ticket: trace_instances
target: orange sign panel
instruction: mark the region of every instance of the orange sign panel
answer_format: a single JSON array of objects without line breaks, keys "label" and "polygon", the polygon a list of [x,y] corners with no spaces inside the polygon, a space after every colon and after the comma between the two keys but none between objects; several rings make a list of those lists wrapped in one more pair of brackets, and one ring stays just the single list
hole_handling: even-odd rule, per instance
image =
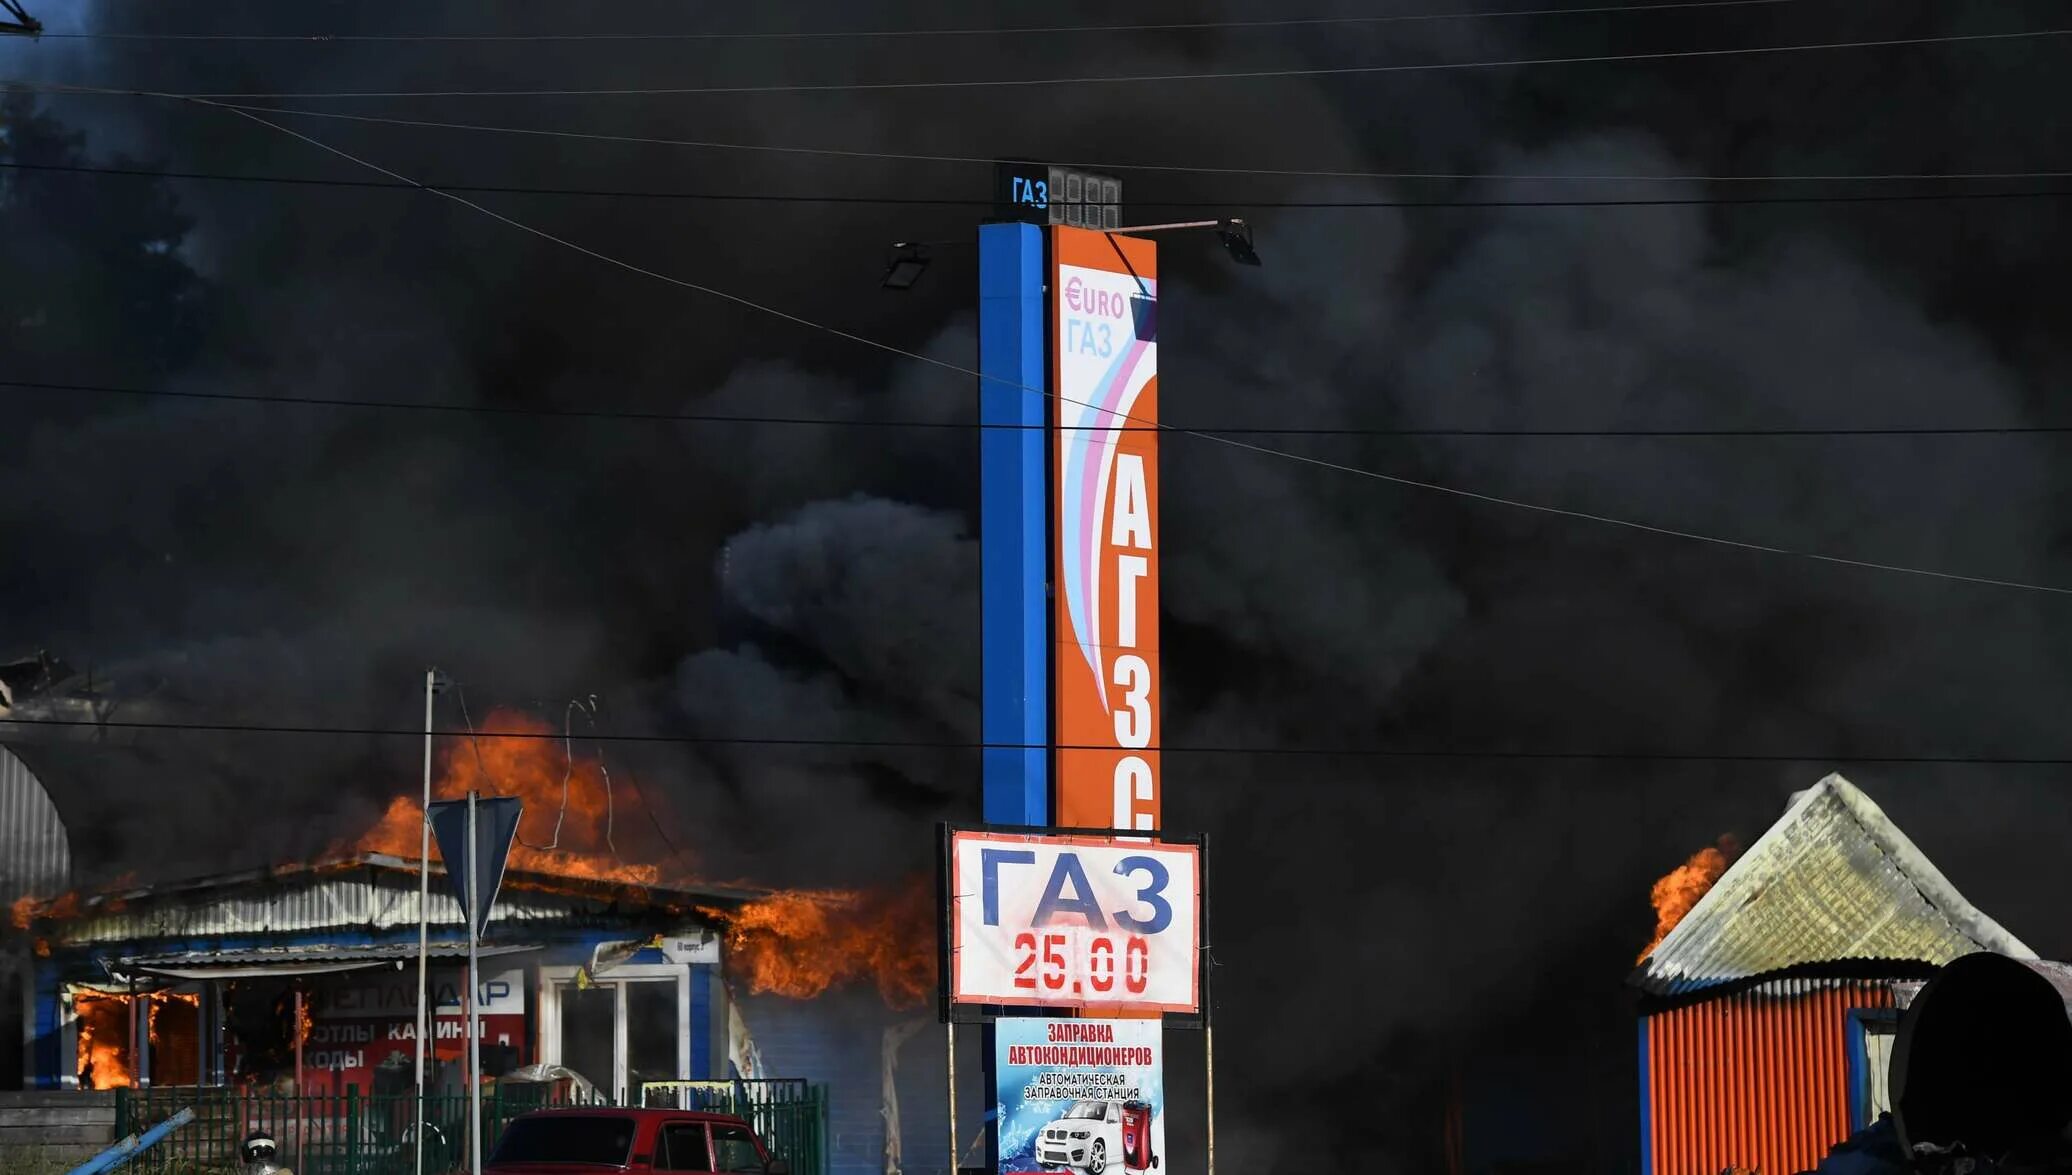
[{"label": "orange sign panel", "polygon": [[1054,700],[1058,826],[1155,830],[1161,821],[1160,740],[1158,413],[1155,246],[1150,241],[1058,226],[1053,233],[1052,316],[1054,343],[1052,423]]}]

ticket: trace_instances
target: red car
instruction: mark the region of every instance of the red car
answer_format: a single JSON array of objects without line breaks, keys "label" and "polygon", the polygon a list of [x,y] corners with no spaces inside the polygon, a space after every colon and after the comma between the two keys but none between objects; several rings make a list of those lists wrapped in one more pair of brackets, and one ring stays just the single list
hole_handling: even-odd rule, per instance
[{"label": "red car", "polygon": [[786,1161],[773,1158],[745,1120],[727,1114],[661,1109],[581,1108],[534,1111],[512,1120],[483,1169],[501,1175],[577,1175],[584,1172],[650,1171],[748,1173],[755,1175],[791,1175]]}]

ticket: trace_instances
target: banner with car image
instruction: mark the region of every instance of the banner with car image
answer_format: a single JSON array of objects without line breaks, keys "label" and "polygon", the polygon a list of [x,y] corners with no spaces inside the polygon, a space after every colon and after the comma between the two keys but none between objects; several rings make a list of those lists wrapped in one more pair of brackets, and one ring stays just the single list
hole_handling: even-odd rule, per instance
[{"label": "banner with car image", "polygon": [[1000,1175],[1037,1175],[1067,1170],[1093,1175],[1143,1175],[1162,1166],[1165,1139],[1161,1022],[1155,1019],[1115,1020],[1059,1020],[1010,1017],[996,1021],[997,1135]]}]

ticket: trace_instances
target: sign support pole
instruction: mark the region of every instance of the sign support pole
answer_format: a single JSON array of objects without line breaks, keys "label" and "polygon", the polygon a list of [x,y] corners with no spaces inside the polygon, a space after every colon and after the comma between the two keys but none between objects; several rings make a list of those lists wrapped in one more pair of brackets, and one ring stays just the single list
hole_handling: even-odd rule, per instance
[{"label": "sign support pole", "polygon": [[[1049,710],[1051,682],[1048,398],[1030,390],[1050,387],[1049,315],[1045,298],[1049,230],[1030,223],[993,223],[979,227],[979,354],[978,419],[980,471],[982,736],[981,820],[992,824],[1040,828],[1051,824],[1052,735]],[[981,1078],[989,1105],[997,1084],[994,1024],[981,1027]],[[997,1122],[984,1132],[986,1170],[998,1171]],[[950,974],[949,927],[945,908],[943,975]],[[946,1005],[951,1046],[954,1050],[955,1009]],[[960,1160],[952,1130],[952,1175]],[[952,1063],[950,1103],[956,1102]]]},{"label": "sign support pole", "polygon": [[946,1025],[946,1053],[948,1081],[948,1107],[949,1175],[958,1175],[960,1162],[956,1086],[957,1071],[956,1058],[957,1025],[953,1016]]},{"label": "sign support pole", "polygon": [[418,982],[415,1036],[415,1121],[414,1125],[415,1175],[424,1175],[425,1084],[428,1026],[428,873],[431,844],[432,731],[436,668],[427,669],[425,681],[425,734],[423,768],[423,798],[421,806],[421,844],[419,866]]},{"label": "sign support pole", "polygon": [[477,792],[469,790],[467,813],[466,883],[468,935],[467,995],[464,1004],[467,1016],[468,1070],[470,1098],[470,1169],[473,1175],[481,1175],[482,1113],[481,1067],[477,998],[479,991],[478,964],[478,914],[481,897],[477,867],[478,840],[477,829]]},{"label": "sign support pole", "polygon": [[1205,1019],[1203,1027],[1205,1060],[1206,1160],[1207,1175],[1215,1175],[1215,1093],[1213,1035],[1213,1026]]}]

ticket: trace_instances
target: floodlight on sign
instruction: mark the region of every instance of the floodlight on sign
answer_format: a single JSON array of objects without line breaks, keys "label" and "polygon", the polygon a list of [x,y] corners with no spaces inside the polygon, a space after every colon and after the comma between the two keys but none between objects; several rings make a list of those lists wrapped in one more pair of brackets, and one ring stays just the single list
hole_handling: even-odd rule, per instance
[{"label": "floodlight on sign", "polygon": [[1254,246],[1250,226],[1242,221],[1233,220],[1224,222],[1217,230],[1219,238],[1232,259],[1239,264],[1256,267],[1263,264]]},{"label": "floodlight on sign", "polygon": [[910,289],[920,280],[930,262],[917,245],[894,246],[897,251],[887,266],[882,281],[882,288],[901,291]]}]

